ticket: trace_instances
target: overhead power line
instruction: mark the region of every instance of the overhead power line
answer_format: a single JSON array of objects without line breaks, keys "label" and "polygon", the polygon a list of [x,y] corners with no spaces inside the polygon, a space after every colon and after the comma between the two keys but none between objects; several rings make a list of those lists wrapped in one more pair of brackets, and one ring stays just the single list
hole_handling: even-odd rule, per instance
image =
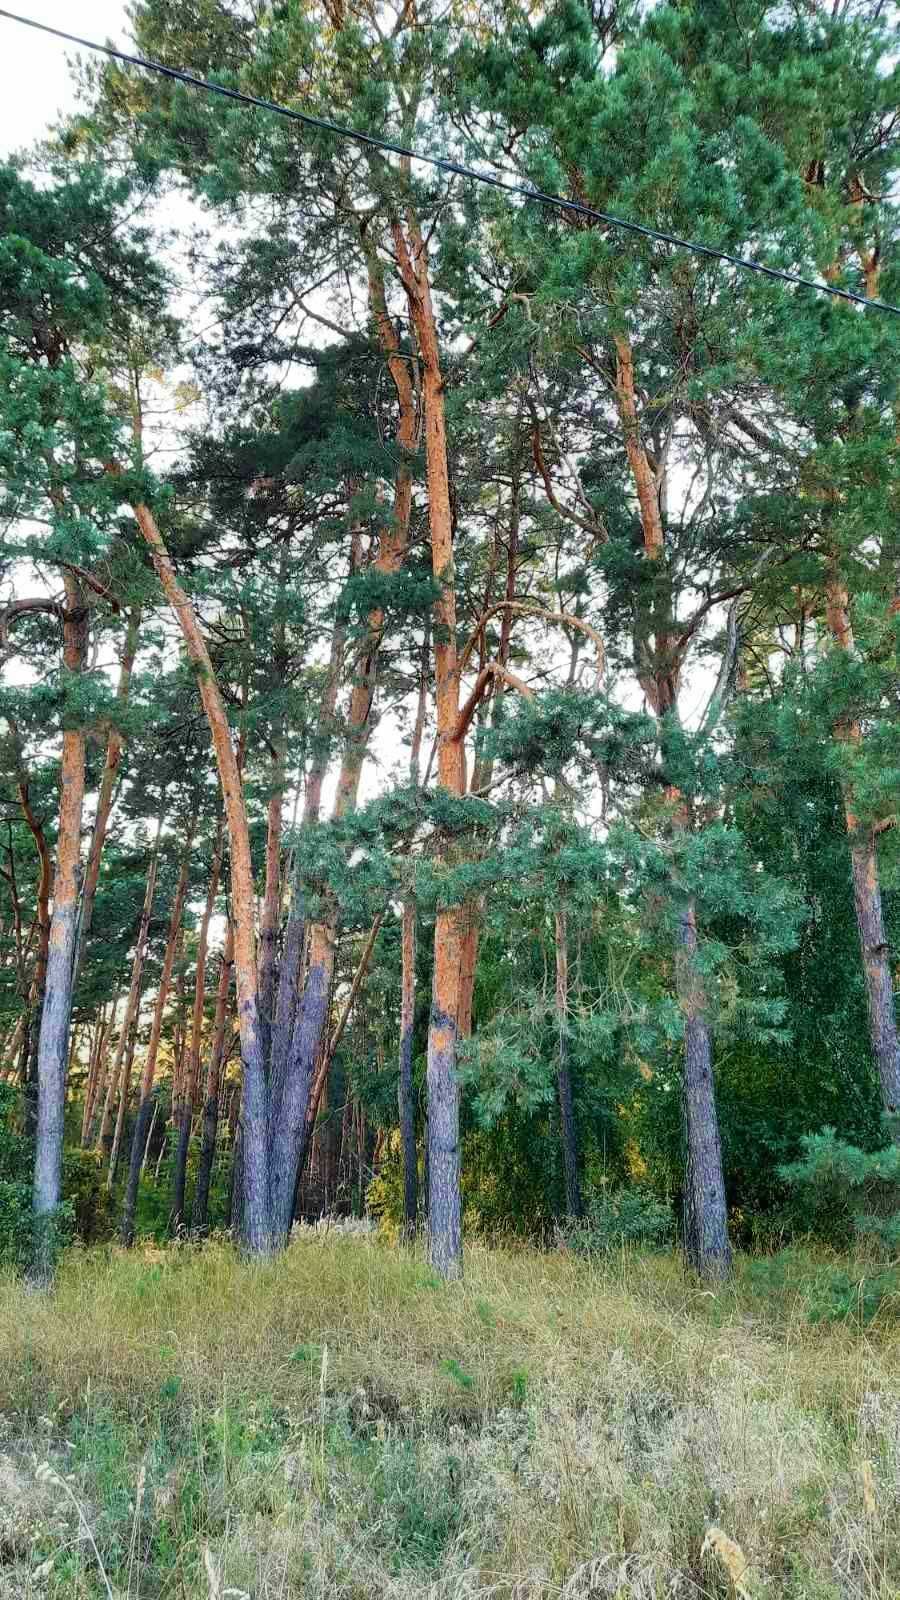
[{"label": "overhead power line", "polygon": [[400,156],[472,182],[481,183],[536,204],[584,218],[782,282],[833,296],[871,310],[900,316],[900,307],[744,257],[662,231],[643,223],[623,218],[570,198],[550,193],[457,163],[449,159],[417,151],[404,145],[271,101],[164,64],[88,40],[36,20],[0,9],[1,17],[85,49],[197,89],[258,109],[382,152]]}]

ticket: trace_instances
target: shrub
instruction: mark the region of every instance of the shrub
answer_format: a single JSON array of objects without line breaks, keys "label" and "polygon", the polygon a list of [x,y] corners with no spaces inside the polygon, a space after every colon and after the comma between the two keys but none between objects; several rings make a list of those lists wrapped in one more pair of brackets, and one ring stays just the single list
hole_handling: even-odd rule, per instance
[{"label": "shrub", "polygon": [[671,1207],[646,1188],[636,1186],[602,1191],[590,1196],[585,1217],[571,1220],[560,1230],[562,1239],[570,1248],[583,1255],[603,1255],[626,1248],[645,1250],[660,1250],[668,1248],[673,1241],[675,1232],[674,1216]]},{"label": "shrub", "polygon": [[747,1273],[747,1280],[765,1305],[766,1315],[776,1317],[779,1305],[800,1302],[807,1320],[812,1324],[842,1321],[864,1324],[872,1321],[876,1316],[895,1315],[900,1305],[900,1271],[895,1268],[880,1269],[867,1273],[828,1261],[816,1261],[799,1247],[789,1247],[772,1256],[750,1262]]},{"label": "shrub", "polygon": [[63,1194],[65,1203],[70,1211],[75,1234],[84,1244],[97,1243],[109,1237],[115,1226],[116,1208],[114,1196],[109,1193],[106,1186],[106,1175],[98,1152],[75,1148],[66,1150],[63,1163]]},{"label": "shrub", "polygon": [[779,1174],[793,1192],[798,1219],[809,1232],[844,1247],[855,1240],[872,1241],[893,1257],[900,1248],[900,1147],[892,1143],[871,1153],[840,1140],[832,1127],[802,1139],[802,1158],[779,1169]]}]

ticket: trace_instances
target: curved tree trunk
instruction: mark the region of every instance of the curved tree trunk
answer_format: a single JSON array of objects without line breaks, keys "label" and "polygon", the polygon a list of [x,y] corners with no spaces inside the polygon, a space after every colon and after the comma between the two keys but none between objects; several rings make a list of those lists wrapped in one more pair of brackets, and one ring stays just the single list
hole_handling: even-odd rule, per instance
[{"label": "curved tree trunk", "polygon": [[258,982],[255,942],[255,892],[248,823],[242,783],[222,697],[211,660],[193,606],[179,583],[153,513],[144,503],[137,503],[133,509],[163,588],[181,628],[189,656],[196,671],[199,690],[211,732],[226,811],[230,848],[232,905],[235,939],[235,962],[244,1087],[242,1107],[243,1191],[243,1230],[246,1247],[252,1255],[265,1256],[272,1250],[268,1097],[266,1070],[259,1019]]}]

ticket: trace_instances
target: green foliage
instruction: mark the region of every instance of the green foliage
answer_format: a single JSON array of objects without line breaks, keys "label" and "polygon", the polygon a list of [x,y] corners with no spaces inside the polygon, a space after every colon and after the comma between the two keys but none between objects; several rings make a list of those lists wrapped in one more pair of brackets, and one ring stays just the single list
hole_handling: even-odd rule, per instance
[{"label": "green foliage", "polygon": [[874,1151],[865,1151],[838,1138],[833,1128],[825,1128],[821,1133],[803,1137],[801,1158],[780,1168],[780,1175],[796,1196],[799,1215],[810,1231],[839,1245],[846,1245],[855,1237],[875,1241],[892,1255],[900,1251],[900,1147],[895,1142]]},{"label": "green foliage", "polygon": [[401,1443],[383,1453],[379,1485],[379,1501],[388,1525],[390,1543],[394,1551],[394,1564],[398,1569],[413,1568],[426,1573],[435,1569],[460,1526],[462,1515],[458,1476],[459,1464],[451,1454],[443,1452],[429,1471],[417,1458],[416,1451],[407,1444]]},{"label": "green foliage", "polygon": [[72,1236],[76,1208],[71,1194],[64,1192],[64,1201],[55,1211],[39,1219],[32,1212],[32,1189],[33,1145],[19,1130],[18,1123],[21,1112],[21,1095],[12,1085],[0,1082],[0,1267],[20,1272],[29,1269],[39,1251],[45,1258],[54,1259]]},{"label": "green foliage", "polygon": [[70,1215],[75,1237],[84,1244],[93,1244],[110,1237],[114,1230],[117,1217],[117,1199],[107,1189],[105,1168],[97,1151],[69,1147],[64,1151],[62,1185],[63,1198]]},{"label": "green foliage", "polygon": [[670,1248],[675,1236],[675,1220],[671,1206],[662,1202],[649,1190],[636,1186],[590,1193],[588,1198],[584,1218],[570,1219],[560,1227],[560,1236],[567,1246],[580,1255],[602,1257],[618,1251],[633,1249],[644,1251]]},{"label": "green foliage", "polygon": [[748,1268],[748,1280],[755,1293],[773,1305],[799,1301],[809,1323],[851,1322],[862,1325],[887,1317],[893,1320],[900,1312],[900,1270],[881,1266],[867,1272],[859,1265],[823,1261],[811,1266],[800,1248],[792,1247],[751,1262]]}]

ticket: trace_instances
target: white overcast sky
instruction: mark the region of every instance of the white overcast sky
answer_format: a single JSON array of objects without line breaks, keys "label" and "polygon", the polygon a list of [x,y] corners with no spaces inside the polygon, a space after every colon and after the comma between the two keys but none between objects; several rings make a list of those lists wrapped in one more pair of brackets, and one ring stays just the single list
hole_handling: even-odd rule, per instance
[{"label": "white overcast sky", "polygon": [[[33,144],[61,114],[74,109],[75,100],[69,62],[77,53],[72,46],[0,17],[0,156]],[[128,48],[129,38],[124,0],[6,0],[11,10],[83,37]]]}]

